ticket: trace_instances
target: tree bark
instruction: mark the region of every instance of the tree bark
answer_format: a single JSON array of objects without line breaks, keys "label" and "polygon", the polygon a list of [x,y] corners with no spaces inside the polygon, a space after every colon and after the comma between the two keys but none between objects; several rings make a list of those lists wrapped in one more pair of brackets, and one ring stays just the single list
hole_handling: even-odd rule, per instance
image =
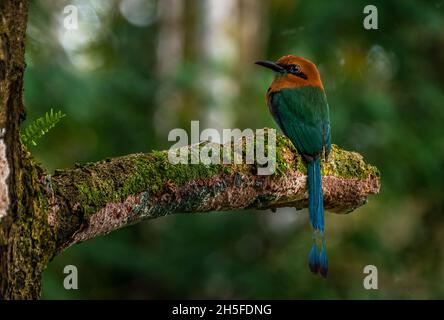
[{"label": "tree bark", "polygon": [[[33,161],[32,156],[20,143],[20,125],[25,116],[22,99],[24,63],[24,46],[27,12],[27,0],[1,0],[0,5],[0,299],[37,299],[41,292],[41,276],[45,267],[54,256],[71,245],[140,221],[177,213],[191,213],[251,208],[264,209],[290,206],[299,209],[307,206],[306,178],[305,165],[289,140],[282,136],[278,136],[276,153],[277,173],[262,177],[257,174],[258,164],[170,164],[166,150],[149,154],[135,154],[106,160],[96,163],[81,165],[69,170],[56,170],[55,175],[49,175]],[[324,201],[327,210],[337,213],[347,213],[364,204],[368,195],[379,192],[380,183],[378,169],[365,163],[360,155],[333,146],[329,161],[322,163]]]},{"label": "tree bark", "polygon": [[0,220],[0,297],[7,299],[29,299],[38,297],[41,289],[41,274],[51,255],[51,249],[48,245],[48,239],[52,239],[52,231],[46,221],[45,202],[38,178],[42,174],[41,169],[34,165],[30,156],[22,147],[20,141],[20,124],[26,118],[22,98],[24,68],[25,70],[24,52],[28,2],[24,0],[2,0],[0,4],[0,166]]},{"label": "tree bark", "polygon": [[[214,164],[210,165],[198,164],[170,164],[167,151],[156,151],[150,154],[134,154],[79,166],[70,170],[57,170],[55,174],[45,178],[47,194],[46,198],[51,199],[48,218],[58,237],[56,243],[57,253],[71,245],[137,222],[176,213],[191,213],[252,208],[261,209],[273,209],[281,207],[294,207],[298,209],[307,207],[308,197],[306,190],[306,169],[302,159],[297,153],[290,141],[283,136],[278,135],[276,151],[278,155],[276,173],[272,175],[257,175],[257,164]],[[376,168],[365,163],[359,154],[342,150],[334,145],[328,161],[322,163],[324,202],[327,210],[337,213],[348,213],[365,203],[368,195],[379,192],[379,174]],[[223,152],[223,146],[216,146]]]}]

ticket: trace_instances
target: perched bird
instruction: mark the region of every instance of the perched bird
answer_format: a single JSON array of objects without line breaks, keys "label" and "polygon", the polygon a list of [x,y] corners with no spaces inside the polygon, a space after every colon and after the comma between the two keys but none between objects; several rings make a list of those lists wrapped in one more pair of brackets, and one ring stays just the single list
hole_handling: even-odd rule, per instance
[{"label": "perched bird", "polygon": [[[304,159],[307,165],[307,177],[309,200],[309,218],[313,231],[313,245],[309,255],[309,268],[314,273],[326,277],[328,270],[328,263],[325,244],[324,213],[320,160],[323,155],[327,161],[331,146],[329,108],[320,75],[315,64],[306,59],[288,54],[275,62],[269,61],[257,61],[256,64],[270,69],[275,72],[275,77],[266,94],[267,103],[273,117],[282,131],[291,141],[299,153]],[[321,242],[321,248],[318,256],[317,242]]]}]

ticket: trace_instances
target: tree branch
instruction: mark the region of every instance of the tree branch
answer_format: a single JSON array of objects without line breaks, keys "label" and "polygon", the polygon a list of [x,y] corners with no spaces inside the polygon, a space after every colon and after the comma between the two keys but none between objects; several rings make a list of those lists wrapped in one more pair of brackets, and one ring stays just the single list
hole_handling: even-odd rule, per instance
[{"label": "tree branch", "polygon": [[[96,163],[83,165],[71,170],[57,170],[54,175],[44,177],[50,205],[48,216],[49,223],[56,229],[58,252],[71,245],[140,221],[176,213],[191,213],[252,208],[263,209],[272,209],[280,207],[294,207],[298,209],[307,207],[306,176],[305,165],[289,141],[282,136],[277,136],[277,174],[262,176],[256,174],[257,164],[239,165],[169,164],[167,151],[145,154],[135,154],[106,160]],[[322,165],[325,208],[334,213],[348,213],[367,202],[367,195],[379,192],[380,183],[378,169],[365,163],[359,154],[342,150],[334,145],[328,161]]]}]

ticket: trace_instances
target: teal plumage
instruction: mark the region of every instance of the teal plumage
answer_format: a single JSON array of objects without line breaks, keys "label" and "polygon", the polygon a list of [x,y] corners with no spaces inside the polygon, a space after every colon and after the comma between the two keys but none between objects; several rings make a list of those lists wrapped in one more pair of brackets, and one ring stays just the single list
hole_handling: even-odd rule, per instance
[{"label": "teal plumage", "polygon": [[[324,213],[320,159],[323,154],[327,160],[331,147],[329,108],[321,80],[315,65],[306,59],[293,56],[286,56],[275,62],[260,61],[256,62],[277,72],[275,79],[267,93],[267,101],[270,111],[281,130],[292,142],[307,164],[307,179],[309,199],[309,217],[313,230],[313,245],[309,255],[309,267],[311,271],[326,277],[328,270],[328,263],[325,244]],[[319,239],[321,243],[321,248],[318,255],[317,243]]]},{"label": "teal plumage", "polygon": [[283,89],[269,94],[268,104],[272,114],[282,131],[293,143],[301,155],[307,155],[314,156],[322,154],[325,145],[330,151],[330,132],[329,109],[325,94],[321,88],[312,86],[307,86],[303,87]]}]

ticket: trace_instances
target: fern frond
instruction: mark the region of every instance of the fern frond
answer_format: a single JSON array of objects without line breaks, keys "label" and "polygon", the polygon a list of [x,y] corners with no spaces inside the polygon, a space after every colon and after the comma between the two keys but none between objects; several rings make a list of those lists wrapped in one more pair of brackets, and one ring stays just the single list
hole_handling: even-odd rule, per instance
[{"label": "fern frond", "polygon": [[40,117],[32,122],[25,128],[21,134],[21,139],[23,143],[29,146],[30,145],[36,146],[38,140],[57,124],[62,118],[67,116],[60,111],[55,112],[51,108],[50,112],[46,112],[44,116]]}]

